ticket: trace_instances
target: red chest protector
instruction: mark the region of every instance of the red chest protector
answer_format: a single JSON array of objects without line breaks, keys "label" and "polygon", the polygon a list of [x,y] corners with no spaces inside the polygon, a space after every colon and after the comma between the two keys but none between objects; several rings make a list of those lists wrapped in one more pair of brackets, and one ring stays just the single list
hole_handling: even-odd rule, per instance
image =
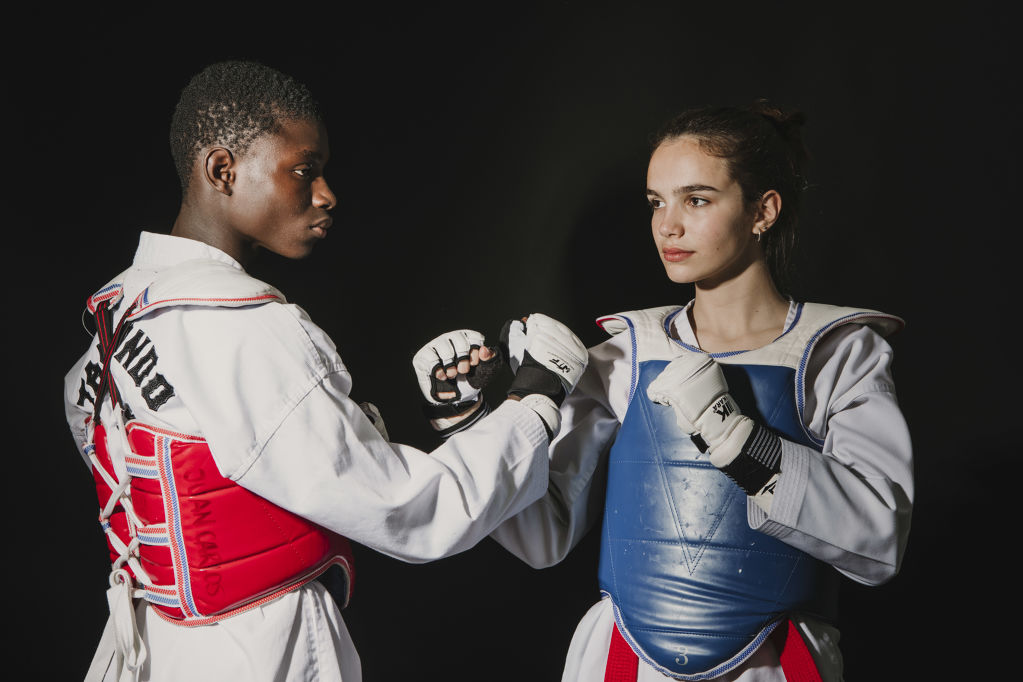
[{"label": "red chest protector", "polygon": [[[100,509],[100,521],[107,535],[115,581],[133,580],[136,595],[148,600],[162,617],[185,626],[208,624],[265,603],[312,580],[333,566],[339,566],[347,583],[339,607],[348,602],[353,578],[353,558],[347,539],[275,505],[220,475],[207,443],[201,436],[175,433],[134,420],[108,427],[98,421],[99,408],[107,392],[116,406],[119,396],[108,369],[123,321],[182,299],[151,287],[142,294],[113,330],[108,308],[120,295],[88,302],[96,316],[103,366],[92,439],[86,450],[92,462]],[[184,297],[190,305],[250,305],[281,297],[275,290],[253,297],[252,283],[269,288],[243,274],[214,270],[236,287],[211,298]],[[184,279],[196,283],[193,272]]]}]

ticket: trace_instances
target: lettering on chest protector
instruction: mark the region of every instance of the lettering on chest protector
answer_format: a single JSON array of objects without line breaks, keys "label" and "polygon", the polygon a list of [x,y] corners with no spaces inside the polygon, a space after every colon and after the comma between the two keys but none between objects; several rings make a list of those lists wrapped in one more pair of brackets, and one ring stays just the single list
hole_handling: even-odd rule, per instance
[{"label": "lettering on chest protector", "polygon": [[[154,343],[140,330],[135,331],[129,326],[124,335],[124,340],[114,352],[113,361],[118,363],[124,369],[141,392],[141,396],[151,411],[158,411],[174,394],[174,388],[161,373],[156,371],[158,359]],[[95,406],[95,396],[99,387],[102,370],[101,364],[91,361],[85,366],[83,378],[80,383],[77,405],[82,407],[87,401]]]}]

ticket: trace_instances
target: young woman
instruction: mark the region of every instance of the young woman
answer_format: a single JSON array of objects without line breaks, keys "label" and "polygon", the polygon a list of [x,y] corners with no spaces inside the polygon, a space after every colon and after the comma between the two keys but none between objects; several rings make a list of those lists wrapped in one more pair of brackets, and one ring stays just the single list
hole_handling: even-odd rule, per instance
[{"label": "young woman", "polygon": [[897,574],[908,534],[913,495],[911,443],[891,379],[892,350],[883,338],[901,326],[901,320],[875,311],[793,301],[782,293],[805,180],[800,118],[760,103],[748,108],[701,108],[684,112],[669,123],[655,141],[646,176],[653,240],[671,281],[696,285],[690,303],[611,315],[597,321],[613,337],[590,349],[590,362],[575,391],[562,405],[560,433],[552,443],[549,493],[501,526],[492,537],[535,568],[560,562],[601,515],[600,599],[580,622],[567,653],[564,680],[728,679],[733,680],[841,680],[842,664],[833,614],[839,575],[874,586]]}]

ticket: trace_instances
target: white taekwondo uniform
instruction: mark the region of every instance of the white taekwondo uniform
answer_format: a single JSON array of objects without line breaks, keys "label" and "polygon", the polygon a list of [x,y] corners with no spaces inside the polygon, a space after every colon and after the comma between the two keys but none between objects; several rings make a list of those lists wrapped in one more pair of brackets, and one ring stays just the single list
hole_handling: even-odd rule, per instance
[{"label": "white taekwondo uniform", "polygon": [[[540,497],[547,490],[548,456],[546,429],[534,411],[508,400],[470,430],[452,437],[431,453],[385,440],[349,394],[353,382],[332,341],[298,306],[277,301],[235,308],[182,304],[169,306],[134,322],[142,352],[126,355],[128,368],[112,361],[111,371],[121,399],[140,423],[182,434],[201,434],[208,444],[217,468],[225,478],[290,512],[374,550],[407,562],[426,562],[470,549],[498,524]],[[136,600],[137,629],[148,653],[139,678],[153,680],[309,680],[354,682],[362,678],[359,658],[335,603],[320,582],[312,581],[275,599],[211,625],[186,627],[165,620],[145,600]],[[192,260],[213,261],[247,277],[240,265],[224,252],[199,241],[143,232],[132,266],[113,281],[124,289],[115,317],[166,270]],[[89,440],[87,422],[92,413],[96,371],[102,361],[94,341],[65,377],[66,418],[79,448]],[[97,679],[116,679],[110,620],[90,672]],[[105,425],[117,421],[107,398],[100,414]],[[157,375],[162,383],[158,392],[144,392]]]}]

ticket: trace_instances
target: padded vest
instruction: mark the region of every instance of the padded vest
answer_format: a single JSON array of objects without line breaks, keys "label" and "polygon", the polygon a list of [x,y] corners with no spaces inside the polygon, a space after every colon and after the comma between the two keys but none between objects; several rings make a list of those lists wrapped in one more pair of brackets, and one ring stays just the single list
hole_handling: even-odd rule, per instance
[{"label": "padded vest", "polygon": [[[737,485],[720,472],[677,425],[673,409],[649,401],[645,389],[672,359],[688,352],[701,352],[671,337],[672,320],[685,309],[670,306],[602,318],[597,322],[612,334],[628,331],[631,336],[632,370],[628,407],[610,454],[599,568],[600,589],[612,601],[618,630],[640,658],[663,674],[686,681],[715,678],[742,664],[789,612],[806,612],[826,621],[834,617],[838,574],[831,567],[774,538],[751,529],[747,521],[747,496]],[[802,303],[793,322],[779,339],[758,350],[712,355],[721,365],[731,393],[742,411],[786,439],[821,450],[822,438],[809,432],[803,424],[803,375],[811,351],[823,334],[838,325],[853,322],[874,324],[885,333],[901,324],[901,320],[876,312]]]},{"label": "padded vest", "polygon": [[[343,608],[350,595],[353,578],[353,557],[348,540],[277,506],[222,476],[202,435],[174,433],[134,419],[112,425],[100,424],[97,416],[92,422],[92,441],[84,449],[92,462],[100,510],[100,521],[107,538],[114,575],[126,576],[164,619],[184,625],[205,625],[270,601],[317,577],[334,566],[340,567],[345,583],[338,606]],[[211,261],[192,261],[167,270],[137,298],[121,320],[135,320],[155,310],[181,304],[234,307],[284,300],[281,293],[229,266]],[[105,355],[104,382],[95,402],[99,405],[106,394],[117,395],[107,364],[119,337],[113,329],[102,330],[101,316],[120,300],[120,287],[114,283],[90,298],[87,309],[97,315],[99,343]]]}]

